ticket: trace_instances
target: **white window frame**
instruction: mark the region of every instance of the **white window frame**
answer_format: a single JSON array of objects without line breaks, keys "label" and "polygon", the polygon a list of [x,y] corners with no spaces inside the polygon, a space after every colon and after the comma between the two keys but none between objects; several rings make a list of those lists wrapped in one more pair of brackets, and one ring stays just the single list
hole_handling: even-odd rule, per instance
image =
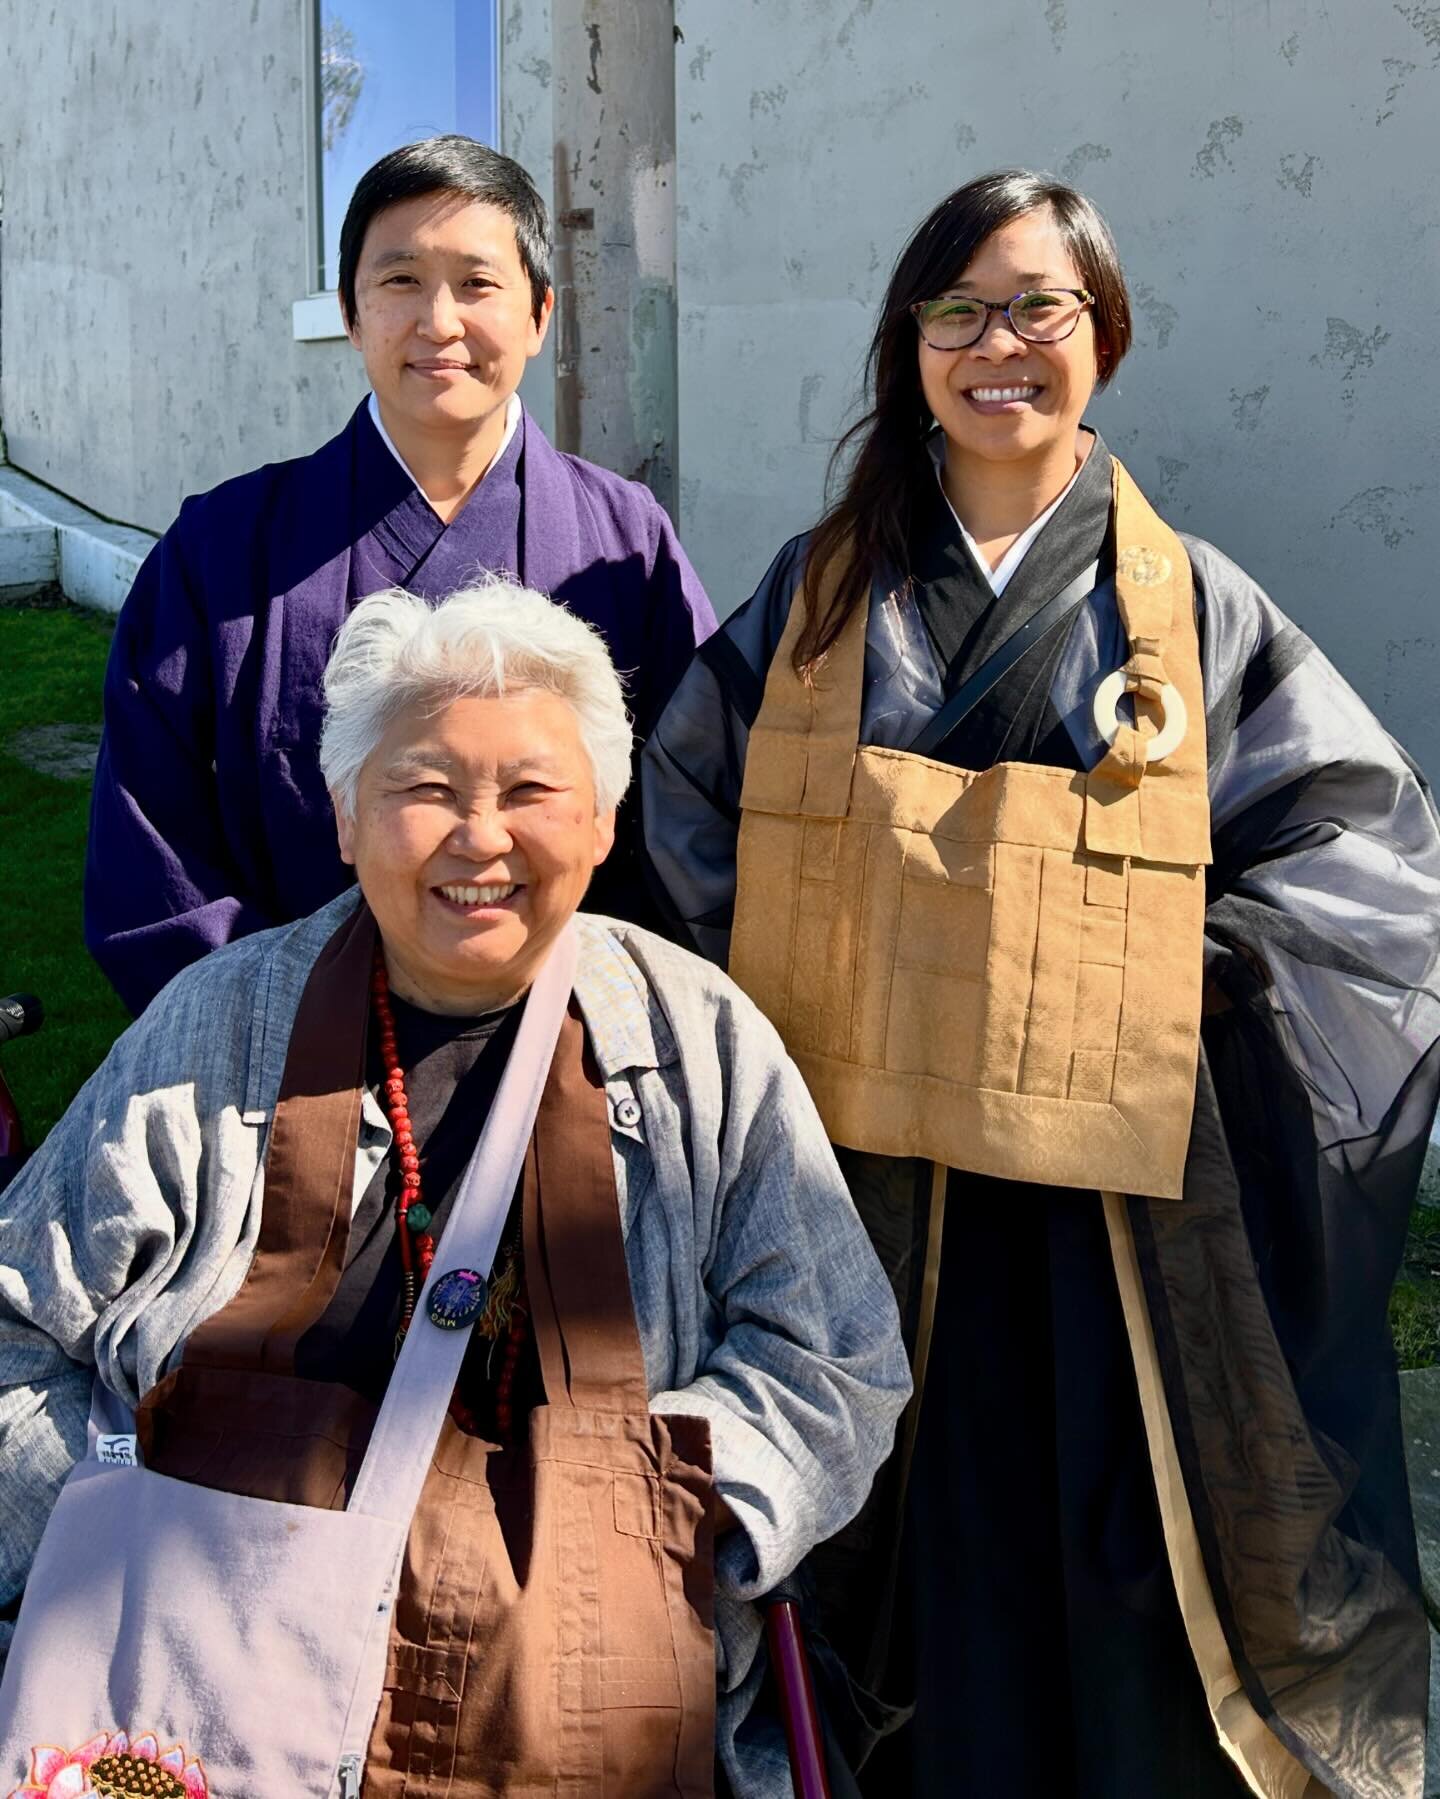
[{"label": "white window frame", "polygon": [[310,0],[300,9],[305,148],[304,169],[305,195],[304,224],[306,253],[303,296],[292,303],[292,335],[295,341],[329,341],[346,337],[337,291],[324,289],[322,233],[323,183],[319,73],[322,0]]}]

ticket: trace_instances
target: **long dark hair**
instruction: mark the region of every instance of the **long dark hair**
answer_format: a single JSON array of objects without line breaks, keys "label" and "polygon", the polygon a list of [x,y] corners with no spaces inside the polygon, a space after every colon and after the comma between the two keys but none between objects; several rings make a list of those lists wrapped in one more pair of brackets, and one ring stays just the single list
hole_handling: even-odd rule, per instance
[{"label": "long dark hair", "polygon": [[[794,666],[801,672],[829,650],[881,569],[906,570],[911,507],[919,483],[931,478],[925,444],[931,417],[920,384],[912,303],[934,298],[959,277],[984,241],[996,230],[1029,213],[1047,207],[1054,213],[1067,249],[1093,296],[1098,386],[1109,381],[1131,342],[1130,304],[1115,245],[1105,221],[1091,201],[1069,185],[1027,170],[1005,170],[981,176],[948,195],[916,230],[896,261],[866,360],[865,376],[870,408],[842,437],[829,461],[832,482],[855,441],[860,443],[839,498],[812,532],[803,587],[806,621],[794,651]],[[821,612],[822,583],[837,559],[844,564],[832,601]]]}]

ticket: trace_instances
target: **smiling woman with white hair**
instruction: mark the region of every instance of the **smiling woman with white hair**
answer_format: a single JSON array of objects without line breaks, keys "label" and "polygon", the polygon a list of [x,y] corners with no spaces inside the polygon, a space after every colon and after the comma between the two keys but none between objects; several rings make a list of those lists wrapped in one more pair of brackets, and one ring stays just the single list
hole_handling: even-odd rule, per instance
[{"label": "smiling woman with white hair", "polygon": [[614,667],[593,630],[541,596],[496,579],[433,607],[399,590],[362,601],[339,634],[326,674],[322,765],[357,888],[301,922],[228,946],[181,974],[122,1039],[2,1202],[0,1311],[0,1604],[26,1591],[0,1696],[0,1757],[16,1757],[17,1791],[194,1794],[531,1794],[789,1794],[783,1735],[756,1700],[764,1670],[754,1603],[861,1506],[909,1387],[894,1304],[800,1078],[762,1016],[717,970],[635,927],[577,913],[630,776],[630,729]]},{"label": "smiling woman with white hair", "polygon": [[356,609],[339,635],[325,676],[326,714],[319,759],[335,807],[342,857],[353,866],[384,939],[393,991],[442,1014],[501,1005],[523,991],[613,843],[615,812],[629,782],[632,738],[620,684],[602,640],[590,626],[539,595],[497,579],[456,595],[439,610],[399,590],[376,595]]}]

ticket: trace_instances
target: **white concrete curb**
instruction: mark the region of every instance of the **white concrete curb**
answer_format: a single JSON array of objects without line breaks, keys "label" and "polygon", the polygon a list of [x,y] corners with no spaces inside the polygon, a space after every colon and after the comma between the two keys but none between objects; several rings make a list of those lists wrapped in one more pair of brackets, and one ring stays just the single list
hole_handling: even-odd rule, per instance
[{"label": "white concrete curb", "polygon": [[0,596],[35,592],[58,580],[58,559],[56,533],[52,526],[27,525],[0,525]]},{"label": "white concrete curb", "polygon": [[149,532],[106,522],[84,508],[10,466],[0,464],[0,527],[53,527],[58,551],[58,581],[65,595],[75,603],[113,614],[119,612],[140,566],[156,540]]}]

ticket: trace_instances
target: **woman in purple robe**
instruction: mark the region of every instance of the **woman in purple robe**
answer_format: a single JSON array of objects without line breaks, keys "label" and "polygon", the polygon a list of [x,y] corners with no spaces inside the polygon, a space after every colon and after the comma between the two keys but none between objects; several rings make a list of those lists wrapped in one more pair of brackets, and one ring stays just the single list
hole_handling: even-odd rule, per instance
[{"label": "woman in purple robe", "polygon": [[[124,1000],[137,1013],[178,970],[219,944],[305,915],[340,892],[352,878],[337,856],[318,759],[322,672],[337,630],[359,598],[396,585],[438,600],[487,571],[508,574],[553,596],[601,631],[621,672],[638,736],[645,737],[697,645],[715,628],[711,607],[666,515],[644,487],[553,449],[517,397],[520,375],[543,344],[552,309],[549,215],[523,168],[479,143],[454,135],[407,146],[384,157],[358,183],[340,236],[340,305],[373,389],[341,433],[310,456],[256,470],[188,501],[146,561],[121,613],[106,679],[104,734],[95,784],[85,886],[86,943]],[[632,821],[622,820],[617,851],[590,895],[592,909],[645,918]]]}]

